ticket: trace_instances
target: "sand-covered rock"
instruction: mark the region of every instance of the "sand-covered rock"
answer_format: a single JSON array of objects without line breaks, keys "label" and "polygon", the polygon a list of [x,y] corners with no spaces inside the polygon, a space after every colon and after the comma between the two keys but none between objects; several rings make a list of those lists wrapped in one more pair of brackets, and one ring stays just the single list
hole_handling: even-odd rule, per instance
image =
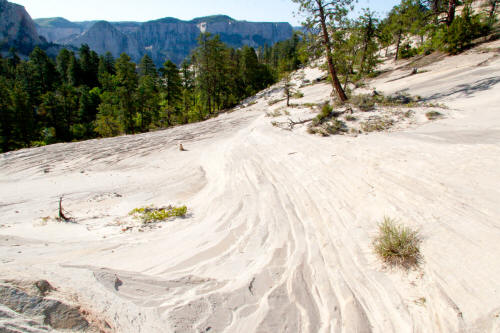
[{"label": "sand-covered rock", "polygon": [[[10,305],[1,324],[16,322],[26,304],[57,304],[49,300],[78,305],[100,319],[100,327],[121,333],[208,332],[498,332],[500,328],[500,241],[500,170],[500,79],[499,42],[489,43],[461,55],[432,60],[412,76],[410,63],[389,61],[381,67],[386,72],[355,93],[410,94],[442,111],[443,117],[428,119],[428,106],[411,107],[412,113],[386,130],[324,137],[307,133],[307,122],[286,131],[270,123],[303,120],[317,116],[320,104],[331,101],[331,86],[320,78],[325,75],[318,69],[307,69],[295,77],[304,96],[290,101],[300,106],[286,107],[279,84],[246,101],[236,110],[207,121],[145,134],[54,145],[0,154],[0,279],[46,280],[58,290],[35,296],[13,285],[2,290]],[[421,265],[408,271],[386,266],[373,252],[373,241],[384,215],[401,222],[421,234]],[[138,207],[188,206],[187,216],[156,222],[146,228],[128,214]],[[395,117],[410,109],[377,107],[368,111],[352,110],[355,117]],[[63,196],[64,209],[72,214],[73,224],[56,221],[59,198]],[[21,324],[35,332],[41,328],[24,320]]]}]

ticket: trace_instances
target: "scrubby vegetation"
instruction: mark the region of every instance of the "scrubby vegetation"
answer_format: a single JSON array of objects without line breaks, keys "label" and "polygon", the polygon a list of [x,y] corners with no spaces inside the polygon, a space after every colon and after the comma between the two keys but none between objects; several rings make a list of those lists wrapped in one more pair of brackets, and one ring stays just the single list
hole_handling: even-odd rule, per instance
[{"label": "scrubby vegetation", "polygon": [[325,136],[340,134],[347,132],[347,127],[345,123],[337,118],[338,114],[334,111],[332,106],[328,103],[323,105],[320,113],[313,119],[311,123],[308,127],[308,133],[313,134],[319,134]]},{"label": "scrubby vegetation", "polygon": [[361,130],[365,132],[377,132],[384,131],[390,128],[394,125],[394,120],[390,118],[386,117],[374,116],[372,117],[371,117],[367,120],[361,123]]},{"label": "scrubby vegetation", "polygon": [[399,266],[407,269],[413,267],[418,266],[421,260],[420,246],[421,242],[421,238],[418,232],[400,224],[388,217],[385,217],[382,223],[380,223],[378,233],[373,242],[374,251],[381,259],[385,263],[391,266]]},{"label": "scrubby vegetation", "polygon": [[426,117],[430,120],[433,120],[438,119],[444,116],[439,112],[435,111],[431,111],[426,113]]},{"label": "scrubby vegetation", "polygon": [[394,107],[398,106],[403,107],[430,106],[427,104],[422,102],[419,96],[412,96],[405,94],[400,93],[395,95],[390,96],[386,96],[380,93],[376,92],[372,94],[364,94],[354,95],[350,98],[348,103],[362,111],[366,112],[374,110],[376,106],[381,106]]},{"label": "scrubby vegetation", "polygon": [[184,217],[187,213],[187,206],[182,206],[178,207],[169,205],[170,206],[158,208],[152,206],[133,209],[129,214],[140,220],[145,224],[150,223],[164,221],[170,218],[175,217]]}]

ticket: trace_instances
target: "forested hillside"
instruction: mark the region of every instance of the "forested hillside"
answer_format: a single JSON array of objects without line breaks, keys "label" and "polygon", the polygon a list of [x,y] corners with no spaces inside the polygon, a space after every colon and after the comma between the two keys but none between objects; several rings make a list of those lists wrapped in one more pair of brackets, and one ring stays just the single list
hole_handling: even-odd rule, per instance
[{"label": "forested hillside", "polygon": [[179,68],[169,59],[158,69],[148,54],[136,65],[125,52],[115,59],[109,52],[100,56],[84,44],[77,53],[63,49],[54,61],[40,47],[34,50],[27,61],[20,60],[14,48],[6,58],[0,58],[0,148],[3,152],[20,148],[61,142],[144,132],[176,125],[204,120],[222,110],[231,108],[247,97],[286,77],[293,71],[313,59],[326,55],[330,78],[340,100],[344,102],[349,99],[351,87],[361,84],[364,79],[378,75],[377,65],[384,56],[393,56],[395,60],[439,51],[455,54],[482,40],[496,36],[497,0],[473,2],[404,0],[392,9],[387,17],[381,18],[367,8],[358,19],[349,19],[352,0],[344,0],[333,3],[317,0],[295,0],[307,18],[306,26],[309,33],[295,33],[290,40],[256,49],[246,46],[237,50],[223,43],[218,35],[203,32],[198,39],[198,46]]},{"label": "forested hillside", "polygon": [[199,36],[199,45],[179,69],[172,61],[166,61],[161,68],[157,68],[149,56],[144,56],[139,64],[135,64],[126,53],[115,59],[110,53],[100,57],[86,45],[82,46],[76,55],[64,48],[53,62],[39,47],[34,50],[27,61],[20,60],[13,49],[7,58],[0,60],[0,144],[2,151],[61,142],[144,132],[156,129],[203,120],[214,115],[219,111],[233,107],[245,98],[254,94],[276,81],[283,71],[291,71],[298,68],[301,63],[298,56],[302,43],[298,35],[290,40],[265,49],[259,56],[253,48],[232,49],[220,41],[219,37],[206,33]]}]

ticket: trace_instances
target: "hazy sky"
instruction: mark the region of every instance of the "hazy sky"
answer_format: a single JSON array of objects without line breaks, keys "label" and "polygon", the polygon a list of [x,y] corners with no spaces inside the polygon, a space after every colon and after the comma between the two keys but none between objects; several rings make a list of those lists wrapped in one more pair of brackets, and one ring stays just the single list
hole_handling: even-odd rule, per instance
[{"label": "hazy sky", "polygon": [[[174,17],[185,20],[189,20],[196,17],[218,14],[225,14],[239,20],[289,22],[293,25],[300,25],[301,17],[297,17],[293,14],[297,9],[297,5],[290,0],[84,0],[11,0],[9,1],[23,5],[33,18],[52,17],[63,17],[72,21],[95,20],[120,21],[144,21],[168,17]],[[360,0],[356,8],[369,7],[382,15],[387,13],[399,1],[393,0]]]}]

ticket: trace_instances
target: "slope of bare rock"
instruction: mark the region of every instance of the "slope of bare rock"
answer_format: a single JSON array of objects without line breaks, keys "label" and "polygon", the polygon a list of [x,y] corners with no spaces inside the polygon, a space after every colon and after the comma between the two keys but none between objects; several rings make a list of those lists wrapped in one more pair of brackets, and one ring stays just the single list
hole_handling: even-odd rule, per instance
[{"label": "slope of bare rock", "polygon": [[[414,117],[386,131],[325,137],[307,134],[306,125],[298,125],[291,131],[272,126],[270,122],[311,118],[317,113],[317,104],[330,100],[331,86],[315,80],[325,74],[315,68],[296,74],[296,81],[310,81],[300,89],[305,96],[292,102],[303,106],[286,109],[285,102],[268,103],[283,98],[279,85],[263,92],[236,110],[208,121],[146,134],[58,145],[0,154],[0,278],[44,279],[79,298],[77,303],[94,312],[116,332],[496,332],[500,331],[500,242],[500,168],[500,84],[500,62],[494,51],[482,52],[476,48],[462,55],[444,58],[421,69],[421,73],[405,77],[404,63],[385,63],[390,72],[369,82],[368,88],[387,93],[402,91],[421,96],[427,103],[445,103],[444,117],[432,121],[424,118],[425,109],[414,108]],[[372,242],[383,216],[390,216],[420,231],[423,261],[419,267],[409,271],[387,268],[373,253]],[[188,205],[188,216],[144,227],[127,214],[134,208],[152,205],[159,207],[170,204]],[[61,195],[65,209],[74,217],[74,223],[62,223],[54,220]],[[389,111],[378,109],[358,116],[377,116]],[[284,113],[276,118],[265,115],[279,110]],[[481,47],[497,48],[495,42]],[[32,332],[41,329],[33,323]],[[180,142],[187,151],[179,151]]]}]

